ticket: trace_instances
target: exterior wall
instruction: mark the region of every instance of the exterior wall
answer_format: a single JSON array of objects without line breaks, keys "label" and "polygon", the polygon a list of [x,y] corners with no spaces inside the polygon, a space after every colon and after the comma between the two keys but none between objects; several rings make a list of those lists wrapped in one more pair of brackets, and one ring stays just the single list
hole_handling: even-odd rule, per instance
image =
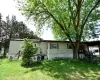
[{"label": "exterior wall", "polygon": [[94,45],[96,46],[89,46],[89,51],[95,52],[93,51],[95,50],[99,50],[99,49],[98,45]]},{"label": "exterior wall", "polygon": [[40,47],[42,54],[47,54],[47,43],[45,42],[41,42],[40,45]]},{"label": "exterior wall", "polygon": [[55,58],[55,57],[59,57],[62,58],[60,57],[69,58],[73,58],[73,53],[72,49],[67,49],[67,43],[58,43],[59,45],[59,49],[50,49],[50,43],[48,43],[48,59],[51,60]]},{"label": "exterior wall", "polygon": [[[47,59],[47,56],[49,60],[51,60],[57,57],[61,57],[59,58],[63,57],[66,58],[64,57],[69,58],[73,58],[73,50],[68,48],[68,46],[69,42],[67,41],[47,41],[33,40],[34,45],[33,43],[34,46],[35,44],[38,48],[39,46],[39,48],[36,54],[40,54],[45,55],[45,59]],[[12,40],[14,41],[10,41],[10,45],[9,50],[8,57],[11,56],[15,57],[15,55],[19,52],[20,48],[21,45],[23,40],[19,41],[21,40],[14,40],[16,41]],[[57,46],[59,48],[55,49],[50,49],[50,43],[54,43],[59,44],[59,47]],[[82,43],[83,46],[84,44],[84,48],[87,52],[89,50],[89,46],[85,43]]]},{"label": "exterior wall", "polygon": [[47,43],[45,42],[36,43],[35,41],[34,46],[36,44],[38,48],[37,54],[47,54]]},{"label": "exterior wall", "polygon": [[[15,57],[15,56],[19,51],[21,47],[23,41],[10,41],[10,45],[9,50],[8,57],[11,56]],[[40,47],[40,43],[39,42],[35,42],[33,45],[34,47],[35,43],[37,47]],[[36,54],[40,54],[40,48],[39,48]]]},{"label": "exterior wall", "polygon": [[[15,56],[19,51],[21,47],[23,41],[10,41],[10,45],[9,50],[8,57],[13,56],[11,57],[15,57]],[[44,42],[39,43],[41,42],[35,42],[33,41],[34,44],[32,45],[35,46],[35,44],[38,48],[38,50],[36,54],[40,54],[47,55],[47,44],[48,43]],[[46,59],[47,59],[46,55],[45,58]]]},{"label": "exterior wall", "polygon": [[33,46],[35,46],[35,43],[38,48],[38,50],[36,54],[40,54],[40,43],[39,42],[37,43],[38,42],[33,42]]},{"label": "exterior wall", "polygon": [[8,57],[12,56],[15,57],[15,56],[18,52],[20,49],[22,42],[23,41],[10,41],[10,45],[9,50]]}]

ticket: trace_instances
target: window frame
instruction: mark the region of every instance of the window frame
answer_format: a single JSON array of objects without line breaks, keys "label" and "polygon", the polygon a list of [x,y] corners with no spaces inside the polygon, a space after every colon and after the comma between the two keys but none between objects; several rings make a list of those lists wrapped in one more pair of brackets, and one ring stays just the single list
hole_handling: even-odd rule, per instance
[{"label": "window frame", "polygon": [[[50,43],[50,49],[59,49],[59,44],[57,43]],[[53,47],[53,45],[56,45],[56,47]]]}]

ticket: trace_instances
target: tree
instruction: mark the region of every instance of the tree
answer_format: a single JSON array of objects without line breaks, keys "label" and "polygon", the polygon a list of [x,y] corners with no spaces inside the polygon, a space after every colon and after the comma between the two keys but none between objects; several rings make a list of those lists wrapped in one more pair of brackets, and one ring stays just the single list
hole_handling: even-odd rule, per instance
[{"label": "tree", "polygon": [[34,32],[28,29],[28,28],[25,23],[21,22],[23,21],[19,21],[15,18],[17,17],[13,15],[10,20],[9,14],[7,17],[6,15],[6,21],[2,20],[2,16],[0,13],[0,41],[1,39],[0,47],[0,51],[2,46],[4,49],[4,51],[3,56],[6,57],[6,54],[9,48],[11,38],[12,39],[21,39],[25,38],[32,39],[41,39],[35,34],[34,33]]},{"label": "tree", "polygon": [[1,38],[1,33],[2,21],[2,16],[0,12],[0,36]]},{"label": "tree", "polygon": [[22,65],[27,66],[31,65],[33,61],[32,61],[31,57],[32,59],[33,55],[34,54],[37,52],[38,48],[33,46],[33,42],[27,39],[24,40],[21,50],[22,48],[21,52],[22,56]]},{"label": "tree", "polygon": [[[100,35],[100,27],[99,26],[100,26],[100,23],[99,23],[100,21],[99,19],[100,19],[100,11],[99,8],[97,8],[92,12],[92,14],[90,15],[90,17],[89,17],[89,22],[88,24],[87,27],[84,28],[88,28],[86,30],[84,30],[84,32],[82,36],[84,36],[84,37],[87,35],[87,36],[89,39],[93,39],[93,38],[99,38],[99,35]],[[86,34],[84,35],[84,33]],[[86,33],[85,33],[86,32]]]},{"label": "tree", "polygon": [[[22,21],[17,21],[16,16],[12,16],[11,20],[8,15],[6,18],[6,26],[7,24],[6,29],[8,30],[4,32],[8,32],[7,35],[8,33],[10,40],[11,38],[14,39],[18,38],[21,39],[25,38],[34,39],[39,39],[39,37],[35,34],[34,33],[34,32],[29,29],[28,28],[24,22]],[[37,37],[36,38],[36,36],[37,36]]]},{"label": "tree", "polygon": [[[84,29],[81,39],[82,41],[86,41],[86,40],[94,38],[98,38],[100,34],[99,31],[100,33],[100,27],[99,29],[100,23],[99,25],[100,19],[99,21],[100,17],[100,8],[96,8],[92,13],[89,18],[88,24],[84,25],[87,27],[84,27]],[[55,39],[58,40],[66,40],[66,35],[62,34],[64,33],[61,34],[61,30],[58,28],[54,28],[52,29]],[[73,33],[73,36],[71,37],[74,41],[75,40],[75,36]],[[58,30],[59,30],[59,31],[58,32]],[[59,32],[60,32],[60,33],[59,34]]]},{"label": "tree", "polygon": [[[100,36],[99,37],[100,33],[100,21],[98,19],[97,23],[94,23],[93,25],[93,23],[89,25],[90,29],[89,33],[89,37],[93,39],[95,38],[99,38]],[[94,26],[95,26],[95,27],[94,28]]]},{"label": "tree", "polygon": [[[5,46],[5,44],[9,45],[6,43],[8,41],[4,41],[4,35],[7,34],[3,32],[6,30],[6,23],[3,19],[2,21],[2,14],[0,12],[0,42],[1,40],[0,45],[0,50],[1,52],[3,46],[4,48],[4,54],[3,55],[5,58],[6,54],[5,52],[7,51],[5,51],[8,46]],[[6,38],[6,37],[5,36],[5,38]]]},{"label": "tree", "polygon": [[[1,29],[2,25],[1,20],[2,22],[2,16],[0,12],[0,39],[1,37]],[[0,52],[1,50],[1,46],[2,44],[0,42]]]},{"label": "tree", "polygon": [[20,9],[22,10],[24,15],[26,15],[29,19],[33,19],[37,24],[37,28],[40,29],[45,25],[51,26],[53,30],[54,28],[55,30],[55,32],[60,31],[59,33],[65,35],[69,40],[72,46],[73,50],[73,58],[78,58],[78,53],[79,47],[84,30],[87,26],[89,22],[91,19],[91,17],[90,17],[95,10],[99,5],[100,4],[100,0],[23,0],[25,1],[22,6],[20,4]]}]

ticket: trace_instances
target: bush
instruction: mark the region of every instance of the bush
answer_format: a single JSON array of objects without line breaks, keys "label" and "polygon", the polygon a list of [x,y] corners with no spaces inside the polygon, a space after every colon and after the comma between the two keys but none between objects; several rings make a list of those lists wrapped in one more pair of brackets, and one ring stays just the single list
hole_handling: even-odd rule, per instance
[{"label": "bush", "polygon": [[28,66],[32,64],[33,62],[31,58],[32,56],[33,58],[33,54],[35,54],[37,52],[38,48],[33,46],[33,42],[27,39],[25,39],[21,48],[22,60],[22,65]]}]

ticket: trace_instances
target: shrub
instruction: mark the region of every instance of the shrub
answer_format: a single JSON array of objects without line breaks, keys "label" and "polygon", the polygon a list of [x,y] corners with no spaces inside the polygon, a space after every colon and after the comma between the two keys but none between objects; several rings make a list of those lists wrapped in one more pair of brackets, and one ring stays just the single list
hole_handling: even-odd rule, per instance
[{"label": "shrub", "polygon": [[22,60],[22,65],[28,66],[32,64],[33,62],[31,58],[33,55],[34,54],[37,52],[38,48],[33,46],[33,42],[31,40],[25,39],[21,48]]}]

